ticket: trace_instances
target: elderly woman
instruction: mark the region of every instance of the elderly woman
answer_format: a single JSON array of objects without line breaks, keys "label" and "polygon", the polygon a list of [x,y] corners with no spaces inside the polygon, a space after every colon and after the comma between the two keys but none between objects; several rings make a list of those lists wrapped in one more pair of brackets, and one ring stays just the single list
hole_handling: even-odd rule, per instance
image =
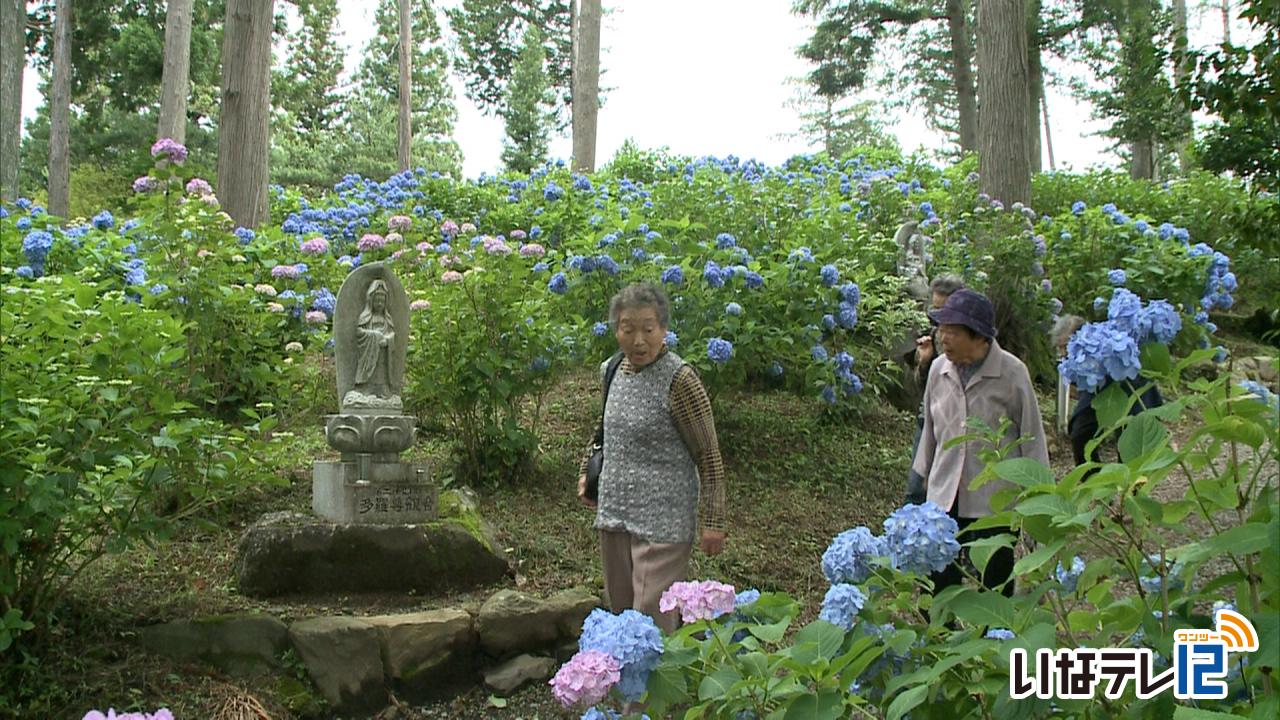
[{"label": "elderly woman", "polygon": [[632,607],[651,616],[666,632],[675,630],[679,618],[673,613],[659,613],[659,597],[673,583],[685,579],[695,536],[706,554],[721,553],[726,533],[724,473],[709,398],[695,370],[665,346],[669,320],[669,302],[662,290],[651,284],[634,284],[623,289],[611,301],[609,317],[623,358],[608,389],[603,418],[604,460],[596,503],[586,497],[585,459],[577,491],[584,504],[596,508],[595,527],[599,530],[606,592],[613,612]]},{"label": "elderly woman", "polygon": [[[927,499],[946,509],[959,525],[961,543],[1006,532],[999,528],[965,532],[967,527],[977,519],[995,513],[990,501],[996,492],[1012,485],[996,479],[975,490],[969,487],[985,465],[979,456],[984,444],[976,440],[946,448],[948,441],[973,432],[965,423],[969,417],[979,418],[992,428],[998,428],[1005,418],[1012,420],[1003,441],[1006,445],[1025,437],[1006,457],[1029,457],[1048,465],[1047,447],[1037,400],[1026,365],[996,343],[993,306],[986,296],[967,288],[952,293],[941,309],[930,311],[930,316],[938,325],[938,336],[944,355],[932,365],[925,392],[922,436],[911,469],[926,480]],[[982,577],[984,586],[1012,594],[1013,548],[1002,548],[992,556]],[[963,557],[933,576],[935,590],[960,582]]]},{"label": "elderly woman", "polygon": [[[916,339],[914,348],[905,359],[909,368],[905,385],[912,389],[916,397],[923,397],[930,370],[936,357],[937,327],[933,326],[928,334],[922,335]],[[941,309],[949,297],[956,291],[964,287],[963,279],[956,274],[942,274],[930,282],[930,310]],[[909,469],[905,502],[915,504],[920,504],[926,501],[926,492],[924,479]],[[924,419],[924,407],[921,399],[920,409],[917,416],[917,427],[913,442],[912,453],[913,457],[919,445]]]}]

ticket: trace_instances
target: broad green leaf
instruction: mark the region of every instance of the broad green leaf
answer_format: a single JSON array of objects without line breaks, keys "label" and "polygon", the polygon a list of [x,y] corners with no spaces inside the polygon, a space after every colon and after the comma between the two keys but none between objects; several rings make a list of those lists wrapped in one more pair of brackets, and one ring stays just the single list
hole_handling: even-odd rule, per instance
[{"label": "broad green leaf", "polygon": [[1172,368],[1172,360],[1167,343],[1149,342],[1142,345],[1140,349],[1140,362],[1143,370],[1155,373],[1168,373]]},{"label": "broad green leaf", "polygon": [[886,720],[899,720],[926,699],[929,689],[928,685],[918,685],[898,695],[890,705],[886,713]]},{"label": "broad green leaf", "polygon": [[1012,601],[1000,593],[988,592],[980,592],[967,588],[947,603],[947,608],[963,621],[973,626],[986,627],[1014,628],[1016,614]]},{"label": "broad green leaf", "polygon": [[742,678],[734,666],[727,665],[719,668],[711,674],[703,678],[698,689],[698,699],[706,700],[723,698],[730,688]]},{"label": "broad green leaf", "polygon": [[1035,459],[1023,457],[999,461],[994,467],[995,472],[1000,478],[1024,487],[1033,487],[1039,485],[1052,485],[1055,481],[1052,471],[1047,467]]},{"label": "broad green leaf", "polygon": [[796,645],[807,642],[813,642],[817,644],[819,653],[823,658],[830,659],[836,656],[843,644],[845,634],[843,630],[835,625],[824,620],[817,620],[801,629],[796,635],[795,640]]},{"label": "broad green leaf", "polygon": [[835,690],[826,690],[816,695],[810,694],[798,697],[788,708],[783,720],[836,720],[844,715],[843,694]]},{"label": "broad green leaf", "polygon": [[1172,551],[1171,555],[1185,563],[1194,563],[1229,552],[1242,555],[1263,551],[1274,547],[1272,536],[1280,524],[1280,520],[1273,520],[1269,523],[1250,522],[1234,527],[1208,539],[1182,546]]},{"label": "broad green leaf", "polygon": [[1118,383],[1113,383],[1094,397],[1092,405],[1097,417],[1100,428],[1108,428],[1116,424],[1128,413],[1128,396]]},{"label": "broad green leaf", "polygon": [[1019,514],[1032,516],[1043,515],[1054,517],[1065,515],[1074,517],[1078,512],[1078,508],[1065,498],[1055,494],[1036,495],[1019,504],[1016,509]]},{"label": "broad green leaf", "polygon": [[1173,714],[1173,720],[1237,720],[1240,716],[1228,713],[1207,710],[1190,706],[1178,704],[1175,708]]},{"label": "broad green leaf", "polygon": [[749,633],[765,643],[777,643],[781,641],[789,624],[789,620],[785,619],[779,622],[770,624],[753,624],[746,626]]},{"label": "broad green leaf", "polygon": [[1014,564],[1014,576],[1022,576],[1039,568],[1052,559],[1066,544],[1066,540],[1060,540],[1050,544],[1039,546],[1036,550],[1020,559]]},{"label": "broad green leaf", "polygon": [[1118,447],[1122,461],[1131,462],[1152,452],[1164,446],[1167,441],[1168,434],[1166,429],[1160,421],[1152,415],[1140,414],[1132,419],[1125,428],[1118,442]]},{"label": "broad green leaf", "polygon": [[1011,548],[1016,542],[1016,537],[1008,533],[1001,534],[966,543],[965,544],[969,549],[970,558],[980,573],[984,573],[989,562],[994,553],[1004,548]]}]

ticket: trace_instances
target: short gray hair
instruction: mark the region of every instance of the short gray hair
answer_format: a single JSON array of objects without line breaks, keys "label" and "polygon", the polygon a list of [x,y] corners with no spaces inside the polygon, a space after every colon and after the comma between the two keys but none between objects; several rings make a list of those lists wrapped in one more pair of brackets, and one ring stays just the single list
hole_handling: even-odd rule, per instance
[{"label": "short gray hair", "polygon": [[1076,331],[1086,323],[1085,319],[1081,316],[1070,314],[1057,317],[1050,331],[1050,338],[1052,345],[1056,348],[1065,346]]},{"label": "short gray hair", "polygon": [[624,288],[611,299],[609,310],[609,320],[611,324],[616,324],[623,310],[650,307],[654,308],[659,324],[663,327],[669,327],[669,301],[664,291],[659,287],[651,283],[635,283]]},{"label": "short gray hair", "polygon": [[934,278],[931,282],[929,287],[931,292],[943,295],[948,297],[956,291],[965,287],[964,280],[959,275],[948,273]]}]

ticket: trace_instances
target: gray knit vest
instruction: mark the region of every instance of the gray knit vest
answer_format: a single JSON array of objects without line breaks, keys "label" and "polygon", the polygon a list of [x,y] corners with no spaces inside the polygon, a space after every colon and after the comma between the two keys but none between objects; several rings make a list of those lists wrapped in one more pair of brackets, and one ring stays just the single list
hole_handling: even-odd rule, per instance
[{"label": "gray knit vest", "polygon": [[696,530],[699,481],[697,469],[672,417],[669,396],[673,378],[684,363],[675,353],[668,351],[660,358],[633,375],[617,372],[610,387],[604,414],[604,461],[600,481],[596,528],[614,531],[625,531],[650,542],[667,543],[693,542]]}]

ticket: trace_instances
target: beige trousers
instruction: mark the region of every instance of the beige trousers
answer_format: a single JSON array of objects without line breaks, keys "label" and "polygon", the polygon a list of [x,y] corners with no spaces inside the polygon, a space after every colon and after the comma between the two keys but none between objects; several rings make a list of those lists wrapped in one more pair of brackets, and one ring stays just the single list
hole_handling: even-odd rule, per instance
[{"label": "beige trousers", "polygon": [[651,543],[629,533],[601,530],[601,552],[606,594],[612,611],[616,613],[629,608],[633,608],[653,618],[664,633],[671,633],[680,625],[678,612],[661,613],[658,608],[661,595],[675,582],[682,581],[686,578],[692,547],[692,543]]}]

